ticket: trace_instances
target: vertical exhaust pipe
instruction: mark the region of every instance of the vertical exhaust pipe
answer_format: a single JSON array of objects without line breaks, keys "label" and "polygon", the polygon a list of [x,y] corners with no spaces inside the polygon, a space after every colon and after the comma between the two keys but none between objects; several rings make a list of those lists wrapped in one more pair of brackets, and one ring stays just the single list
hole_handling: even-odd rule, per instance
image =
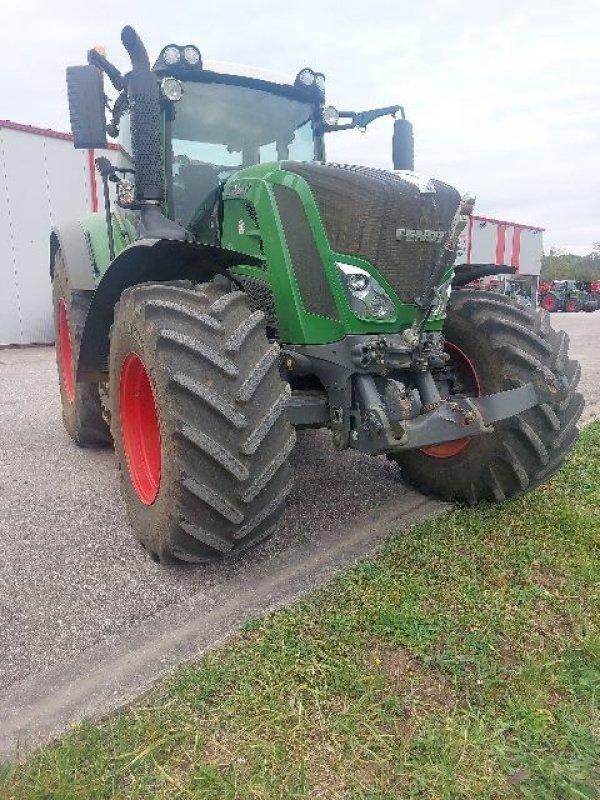
[{"label": "vertical exhaust pipe", "polygon": [[132,68],[131,72],[127,77],[127,90],[130,108],[132,149],[135,165],[135,199],[140,203],[160,203],[164,197],[164,177],[161,156],[160,133],[160,108],[159,87],[156,77],[150,68],[150,64],[146,48],[135,30],[130,26],[124,26],[121,35],[121,40],[130,57]]}]

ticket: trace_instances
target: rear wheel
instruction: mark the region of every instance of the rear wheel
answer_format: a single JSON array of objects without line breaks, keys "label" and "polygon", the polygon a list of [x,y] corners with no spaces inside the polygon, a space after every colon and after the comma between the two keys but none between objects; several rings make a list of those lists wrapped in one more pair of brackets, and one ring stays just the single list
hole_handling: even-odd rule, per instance
[{"label": "rear wheel", "polygon": [[575,298],[569,298],[565,304],[565,310],[572,313],[580,311],[582,306],[581,302]]},{"label": "rear wheel", "polygon": [[518,387],[538,376],[553,380],[561,389],[554,402],[547,403],[495,424],[492,433],[391,456],[402,468],[404,476],[421,491],[438,495],[447,500],[465,500],[471,504],[483,499],[500,501],[521,494],[548,479],[562,464],[577,437],[576,424],[583,409],[583,398],[576,390],[580,375],[579,363],[568,359],[568,336],[562,331],[554,331],[545,312],[534,312],[498,294],[478,291],[460,290],[452,294],[445,330],[451,364],[458,376],[452,393],[459,395],[483,395]]},{"label": "rear wheel", "polygon": [[93,293],[86,291],[76,291],[71,289],[62,251],[58,250],[54,259],[53,296],[56,358],[57,364],[64,425],[69,434],[78,445],[88,447],[101,447],[111,444],[110,433],[102,413],[98,383],[82,383],[76,381],[75,370],[85,321]]},{"label": "rear wheel", "polygon": [[154,557],[162,561],[208,562],[236,553],[266,538],[277,529],[282,519],[292,480],[288,458],[296,439],[285,412],[290,390],[279,374],[277,346],[267,341],[262,311],[250,312],[243,292],[229,292],[215,282],[194,287],[186,282],[174,284],[146,284],[125,291],[115,312],[110,349],[110,394],[111,422],[123,494],[135,535]]}]

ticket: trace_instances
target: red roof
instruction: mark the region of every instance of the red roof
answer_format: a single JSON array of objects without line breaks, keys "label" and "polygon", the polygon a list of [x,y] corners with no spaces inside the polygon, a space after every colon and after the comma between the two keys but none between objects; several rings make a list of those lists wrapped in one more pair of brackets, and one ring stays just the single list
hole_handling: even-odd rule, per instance
[{"label": "red roof", "polygon": [[[73,141],[73,137],[71,133],[61,132],[50,129],[46,129],[25,124],[15,122],[8,120],[0,120],[0,129],[3,128],[22,132],[45,137],[68,141]],[[107,143],[107,149],[118,150],[118,145],[114,143]]]}]

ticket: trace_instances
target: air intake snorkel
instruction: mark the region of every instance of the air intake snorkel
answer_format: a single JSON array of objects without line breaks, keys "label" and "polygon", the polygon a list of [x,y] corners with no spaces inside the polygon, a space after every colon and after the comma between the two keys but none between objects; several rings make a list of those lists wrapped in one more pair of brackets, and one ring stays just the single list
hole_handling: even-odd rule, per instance
[{"label": "air intake snorkel", "polygon": [[159,86],[156,75],[151,71],[147,51],[141,39],[131,26],[125,26],[122,31],[121,40],[130,57],[132,69],[125,77],[126,88],[131,118],[131,138],[135,171],[135,204],[141,211],[138,235],[141,239],[166,239],[184,241],[190,241],[194,238],[187,230],[163,215],[160,206],[164,198],[164,175],[161,154],[161,119]]}]

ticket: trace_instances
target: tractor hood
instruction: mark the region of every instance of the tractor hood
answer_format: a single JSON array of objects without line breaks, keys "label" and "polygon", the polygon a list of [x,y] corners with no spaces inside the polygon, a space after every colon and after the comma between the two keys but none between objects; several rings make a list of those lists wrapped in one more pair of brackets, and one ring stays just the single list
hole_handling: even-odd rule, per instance
[{"label": "tractor hood", "polygon": [[334,252],[364,259],[375,267],[391,284],[403,302],[412,303],[425,291],[433,274],[445,234],[449,231],[461,201],[459,191],[441,181],[426,179],[409,172],[393,172],[364,167],[338,164],[294,162],[281,163],[281,169],[301,176],[309,184]]}]

